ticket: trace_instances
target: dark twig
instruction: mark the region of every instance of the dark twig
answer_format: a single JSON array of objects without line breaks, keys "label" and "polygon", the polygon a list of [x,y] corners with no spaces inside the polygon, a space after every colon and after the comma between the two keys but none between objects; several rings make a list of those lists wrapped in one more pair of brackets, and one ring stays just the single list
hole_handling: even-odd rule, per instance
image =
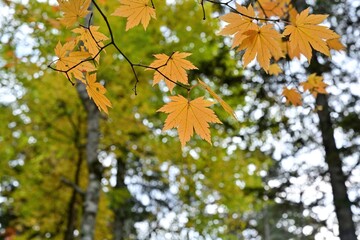
[{"label": "dark twig", "polygon": [[66,185],[71,187],[78,193],[82,196],[85,196],[85,191],[78,186],[78,185],[64,177],[61,177],[60,179],[62,183],[66,184]]},{"label": "dark twig", "polygon": [[164,65],[157,67],[153,67],[145,65],[139,64],[133,64],[133,66],[140,67],[148,69],[154,70],[164,77],[166,80],[171,82],[177,85],[178,86],[183,88],[189,91],[190,89],[190,87],[189,86],[173,80],[168,77],[159,70],[159,68],[160,68],[166,65]]},{"label": "dark twig", "polygon": [[152,7],[155,9],[155,6],[153,0],[151,0]]},{"label": "dark twig", "polygon": [[70,82],[72,85],[73,87],[75,84],[70,78],[68,74],[68,72],[65,72],[67,78]]},{"label": "dark twig", "polygon": [[228,8],[234,12],[244,17],[245,17],[258,21],[276,22],[284,21],[279,18],[276,19],[266,18],[253,17],[246,14],[240,12],[235,8],[230,5],[230,4],[232,1],[233,0],[226,2],[221,2],[214,0],[202,0],[215,4],[222,5]]},{"label": "dark twig", "polygon": [[262,5],[258,0],[257,2],[258,4],[266,19],[267,18],[268,18],[267,14],[266,14],[265,10]]},{"label": "dark twig", "polygon": [[91,26],[93,16],[93,12],[91,11],[88,23],[87,27],[88,25],[87,29],[88,28]]},{"label": "dark twig", "polygon": [[200,4],[201,4],[203,16],[203,20],[206,20],[206,15],[204,5],[204,0],[201,0]]}]

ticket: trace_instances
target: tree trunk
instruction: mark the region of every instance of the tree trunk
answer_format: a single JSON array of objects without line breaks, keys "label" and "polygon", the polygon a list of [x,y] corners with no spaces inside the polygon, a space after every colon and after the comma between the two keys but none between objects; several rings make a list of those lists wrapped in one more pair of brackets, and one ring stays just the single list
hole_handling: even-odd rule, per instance
[{"label": "tree trunk", "polygon": [[100,117],[100,113],[98,109],[94,103],[89,98],[85,88],[84,84],[79,83],[77,86],[77,90],[80,97],[85,107],[87,114],[87,135],[86,152],[86,156],[88,171],[88,185],[86,190],[84,204],[82,221],[81,228],[81,240],[92,240],[93,238],[98,208],[98,204],[101,190],[101,184],[102,172],[103,168],[101,164],[98,160],[98,153],[97,153],[99,142],[100,132],[99,123]]},{"label": "tree trunk", "polygon": [[[89,97],[87,93],[85,85],[78,81],[76,88],[87,114],[87,132],[86,153],[86,157],[88,173],[88,183],[84,198],[83,213],[81,226],[80,239],[83,240],[94,240],[94,233],[96,222],[96,218],[101,190],[101,183],[103,168],[102,164],[98,160],[98,149],[100,134],[100,113],[97,107]],[[85,25],[89,27],[90,14],[89,13],[85,19]],[[93,3],[90,4],[89,11],[93,10]]]},{"label": "tree trunk", "polygon": [[263,212],[264,228],[264,240],[271,240],[271,234],[269,221],[268,206],[265,206]]},{"label": "tree trunk", "polygon": [[339,152],[336,146],[334,136],[333,126],[331,121],[329,108],[327,100],[327,96],[322,94],[318,94],[316,101],[317,105],[322,107],[322,111],[318,111],[319,122],[319,126],[322,134],[323,141],[323,145],[325,149],[325,160],[328,165],[328,169],[330,176],[330,180],[332,188],[336,215],[338,220],[339,226],[339,236],[341,240],[357,240],[353,219],[352,220],[351,204],[347,195],[346,178],[342,170],[342,162],[340,158]]},{"label": "tree trunk", "polygon": [[[64,236],[64,240],[73,240],[74,238],[74,233],[76,221],[77,213],[78,210],[76,204],[77,206],[77,200],[76,202],[78,195],[79,195],[77,190],[73,189],[72,193],[68,207],[68,211],[67,218],[68,216],[67,222],[67,226],[66,231]],[[78,149],[78,156],[75,173],[74,180],[74,184],[78,186],[80,177],[81,167],[83,160],[83,150],[81,146],[77,143]]]},{"label": "tree trunk", "polygon": [[[114,240],[124,240],[127,236],[127,235],[124,230],[125,230],[126,218],[124,211],[125,206],[121,206],[117,204],[114,210],[115,216],[114,223],[113,228],[114,226]],[[118,190],[120,190],[126,188],[126,186],[124,182],[126,169],[125,168],[125,163],[122,159],[118,158],[117,161],[117,167],[116,184],[114,188]]]}]

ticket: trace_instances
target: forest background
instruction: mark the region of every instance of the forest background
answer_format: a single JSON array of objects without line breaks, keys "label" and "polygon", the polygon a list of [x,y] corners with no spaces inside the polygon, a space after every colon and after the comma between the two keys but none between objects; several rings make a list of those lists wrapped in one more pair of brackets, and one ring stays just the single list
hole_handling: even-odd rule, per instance
[{"label": "forest background", "polygon": [[[126,61],[114,49],[108,48],[102,57],[98,77],[106,86],[113,106],[108,116],[102,114],[82,93],[83,89],[72,86],[63,76],[46,67],[54,58],[54,49],[57,43],[70,39],[74,35],[57,21],[61,14],[55,1],[11,1],[1,0],[0,5],[0,67],[1,82],[0,99],[0,238],[17,239],[303,239],[355,239],[359,232],[360,200],[359,111],[359,33],[360,1],[293,1],[294,6],[300,11],[310,6],[314,13],[330,14],[326,23],[339,34],[346,49],[340,53],[332,52],[331,58],[315,53],[310,64],[302,59],[291,63],[279,62],[285,73],[272,77],[254,65],[243,69],[239,52],[230,49],[231,40],[217,34],[222,26],[219,16],[226,14],[228,10],[217,4],[204,2],[206,20],[203,20],[202,5],[195,1],[180,1],[157,4],[157,19],[150,23],[146,32],[140,26],[125,32],[126,19],[109,16],[120,3],[116,1],[97,1],[107,14],[117,41],[135,62],[147,63],[152,61],[154,53],[191,52],[190,61],[202,71],[190,72],[190,79],[202,78],[234,108],[239,121],[232,120],[217,104],[213,108],[224,124],[212,126],[212,146],[195,137],[182,149],[175,132],[161,132],[165,116],[156,112],[167,98],[166,86],[152,87],[152,72],[137,71],[140,81],[137,86],[138,95],[134,94],[134,76]],[[305,80],[308,72],[320,74],[329,86],[327,96],[319,94],[316,104],[313,95],[304,96],[302,106],[288,106],[281,95],[283,87],[298,79]],[[107,28],[96,11],[92,19],[103,30]],[[343,180],[344,185],[333,185],[332,171]],[[349,208],[351,216],[340,217],[338,208]],[[238,1],[242,6],[257,1]],[[200,89],[193,92],[194,96],[204,94]],[[316,105],[325,106],[326,110],[318,111]],[[98,139],[91,148],[89,139]],[[336,145],[326,144],[336,139]]]}]

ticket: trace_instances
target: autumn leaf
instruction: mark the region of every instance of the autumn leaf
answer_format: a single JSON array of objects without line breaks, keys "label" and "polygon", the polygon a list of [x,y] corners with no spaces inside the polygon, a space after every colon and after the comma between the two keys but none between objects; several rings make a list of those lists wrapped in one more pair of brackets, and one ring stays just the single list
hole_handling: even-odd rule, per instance
[{"label": "autumn leaf", "polygon": [[[68,71],[68,75],[73,77],[79,80],[83,81],[84,76],[83,72],[89,72],[96,71],[96,67],[89,62],[85,62],[81,63],[80,62],[90,57],[90,55],[88,52],[74,51],[73,50],[75,46],[76,42],[74,41],[70,41],[62,45],[59,41],[55,49],[55,54],[57,55],[58,59],[56,63],[56,69],[63,71]],[[80,64],[77,66],[75,65]],[[69,71],[67,70],[72,69]]]},{"label": "autumn leaf", "polygon": [[158,112],[164,112],[169,114],[165,121],[165,125],[163,130],[168,130],[172,128],[177,128],[179,135],[180,141],[183,147],[190,139],[195,131],[201,138],[205,140],[211,144],[209,125],[209,123],[222,123],[220,121],[212,110],[207,108],[213,104],[211,101],[205,100],[201,97],[195,99],[190,101],[179,94],[178,96],[170,96],[171,101],[158,110]]},{"label": "autumn leaf", "polygon": [[96,82],[96,74],[86,74],[86,89],[89,96],[94,102],[100,111],[103,110],[107,115],[108,113],[108,107],[112,107],[111,103],[108,98],[104,95],[106,91],[105,87],[98,82]]},{"label": "autumn leaf", "polygon": [[[104,46],[103,42],[102,41],[108,40],[108,37],[98,31],[99,27],[100,26],[90,26],[90,28],[89,29],[82,27],[76,28],[72,30],[75,33],[77,33],[81,35],[76,38],[78,42],[82,41],[86,49],[91,55],[91,57],[93,57],[97,54],[98,54],[100,48]],[[98,63],[100,55],[96,55],[98,56],[95,59]]]},{"label": "autumn leaf", "polygon": [[286,103],[290,103],[294,105],[294,106],[298,106],[302,105],[301,96],[299,92],[295,89],[293,88],[289,89],[286,87],[284,87],[283,90],[282,95],[286,97]]},{"label": "autumn leaf", "polygon": [[[168,87],[171,92],[175,86],[175,82],[177,81],[186,85],[188,84],[188,76],[185,70],[198,69],[197,67],[193,65],[189,60],[183,59],[191,55],[191,53],[181,52],[175,52],[169,56],[165,54],[159,54],[153,55],[156,59],[148,66],[156,69],[162,73],[155,71],[153,79],[153,85],[158,84],[161,80],[165,79]],[[168,79],[163,76],[165,75]]]},{"label": "autumn leaf", "polygon": [[345,50],[345,46],[341,43],[339,38],[334,38],[336,39],[328,39],[326,42],[329,48],[334,50],[339,51]]},{"label": "autumn leaf", "polygon": [[268,72],[270,64],[270,60],[273,56],[276,60],[283,56],[281,45],[281,35],[277,31],[273,29],[273,24],[268,24],[258,28],[257,30],[249,30],[243,34],[247,35],[246,36],[240,45],[238,50],[246,50],[243,56],[244,66],[246,66],[256,57],[257,60],[262,68],[267,72]]},{"label": "autumn leaf", "polygon": [[225,111],[229,114],[236,120],[238,120],[236,116],[234,111],[233,110],[230,106],[229,104],[228,104],[220,97],[204,82],[199,79],[198,80],[199,82],[202,87],[209,92],[209,94],[217,100],[221,105]]},{"label": "autumn leaf", "polygon": [[323,82],[323,77],[321,76],[316,76],[316,74],[314,73],[309,76],[306,82],[301,83],[301,87],[302,85],[305,91],[309,90],[310,93],[315,97],[316,97],[318,93],[325,94],[327,94],[327,91],[324,89],[328,86],[327,84]]},{"label": "autumn leaf", "polygon": [[312,48],[328,56],[330,55],[329,48],[325,40],[339,38],[340,36],[331,30],[327,27],[318,25],[324,21],[329,15],[311,14],[309,16],[309,7],[307,9],[298,14],[295,21],[290,25],[286,26],[283,35],[289,36],[289,43],[295,56],[301,53],[310,61],[312,56]]},{"label": "autumn leaf", "polygon": [[146,31],[147,27],[151,18],[152,18],[156,19],[156,15],[155,10],[150,4],[149,6],[149,0],[120,0],[120,2],[121,6],[115,10],[115,11],[112,15],[116,16],[125,17],[127,18],[126,31],[140,24],[141,23]]},{"label": "autumn leaf", "polygon": [[88,8],[91,2],[91,0],[57,0],[60,8],[64,13],[64,16],[59,21],[67,27],[70,27],[80,20],[79,19],[84,17],[89,13]]},{"label": "autumn leaf", "polygon": [[245,32],[249,30],[256,30],[258,25],[253,22],[253,18],[255,18],[255,14],[254,10],[250,4],[248,8],[246,8],[236,3],[236,10],[240,13],[237,13],[231,12],[220,17],[221,20],[227,22],[228,24],[218,33],[221,35],[234,35],[234,39],[233,41],[232,48],[234,48],[240,45],[244,38],[245,37],[244,32]]},{"label": "autumn leaf", "polygon": [[269,71],[267,72],[271,75],[275,75],[276,76],[283,72],[279,65],[277,63],[273,63],[275,64],[271,64],[269,67]]}]

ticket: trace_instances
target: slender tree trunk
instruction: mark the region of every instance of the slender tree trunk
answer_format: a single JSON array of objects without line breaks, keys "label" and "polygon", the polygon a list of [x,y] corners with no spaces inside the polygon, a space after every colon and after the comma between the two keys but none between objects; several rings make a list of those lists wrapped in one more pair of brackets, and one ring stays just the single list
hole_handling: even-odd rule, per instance
[{"label": "slender tree trunk", "polygon": [[[117,205],[116,206],[114,210],[115,216],[113,227],[114,227],[114,240],[124,240],[127,236],[127,234],[125,230],[126,226],[126,218],[125,214],[124,209],[125,206],[121,206]],[[117,167],[116,184],[114,188],[118,190],[120,190],[126,188],[126,186],[124,182],[126,169],[125,168],[125,163],[122,159],[118,158],[117,161]]]},{"label": "slender tree trunk", "polygon": [[[64,236],[64,240],[73,240],[74,238],[74,233],[77,214],[77,206],[76,201],[78,196],[78,192],[74,188],[72,192],[72,193],[68,207],[68,211],[67,218],[68,216],[67,222],[67,226],[66,231]],[[79,186],[79,181],[80,177],[81,167],[83,160],[83,150],[79,145],[78,148],[78,156],[75,173],[74,180],[74,184],[78,186]]]},{"label": "slender tree trunk", "polygon": [[268,206],[265,206],[263,212],[264,228],[264,240],[271,240],[271,234],[269,221]]},{"label": "slender tree trunk", "polygon": [[329,108],[327,100],[327,96],[322,94],[318,94],[316,101],[318,106],[322,106],[322,110],[318,112],[319,121],[319,125],[322,135],[323,141],[323,145],[325,149],[325,159],[328,165],[328,169],[330,174],[330,180],[332,188],[335,208],[336,213],[339,225],[339,230],[340,234],[339,236],[341,240],[357,240],[353,219],[352,220],[351,204],[347,195],[346,178],[342,170],[342,162],[337,148],[335,143],[333,127],[331,121]]}]

